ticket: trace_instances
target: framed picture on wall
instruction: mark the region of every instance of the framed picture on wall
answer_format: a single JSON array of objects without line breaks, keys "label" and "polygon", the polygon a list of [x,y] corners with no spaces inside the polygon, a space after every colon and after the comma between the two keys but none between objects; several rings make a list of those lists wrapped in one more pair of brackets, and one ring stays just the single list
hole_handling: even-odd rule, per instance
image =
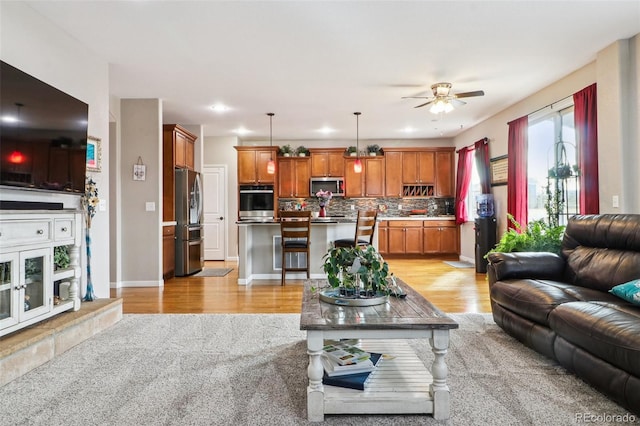
[{"label": "framed picture on wall", "polygon": [[101,139],[92,136],[88,136],[87,139],[86,164],[87,171],[100,172],[101,170]]},{"label": "framed picture on wall", "polygon": [[490,178],[491,186],[506,185],[508,180],[508,159],[506,154],[502,156],[490,159]]}]

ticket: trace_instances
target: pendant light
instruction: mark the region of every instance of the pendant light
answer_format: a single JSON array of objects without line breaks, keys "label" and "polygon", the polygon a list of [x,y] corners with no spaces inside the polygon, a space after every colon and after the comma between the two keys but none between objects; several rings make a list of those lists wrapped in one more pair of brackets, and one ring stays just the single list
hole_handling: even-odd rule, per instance
[{"label": "pendant light", "polygon": [[361,173],[362,171],[362,164],[360,159],[359,142],[359,116],[362,112],[353,112],[356,117],[356,143],[357,157],[354,163],[354,173]]},{"label": "pendant light", "polygon": [[[272,157],[272,152],[274,151],[270,150],[271,155],[270,159],[267,164],[267,173],[270,174],[274,174],[276,166],[275,167],[275,162]],[[273,147],[272,142],[272,118],[274,115],[274,113],[266,113],[269,117],[270,121],[270,145],[271,149]]]}]

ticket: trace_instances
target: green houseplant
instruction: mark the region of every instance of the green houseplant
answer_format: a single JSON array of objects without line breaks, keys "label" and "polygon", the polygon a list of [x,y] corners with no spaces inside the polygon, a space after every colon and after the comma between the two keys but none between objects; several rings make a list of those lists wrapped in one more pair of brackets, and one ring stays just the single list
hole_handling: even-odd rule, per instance
[{"label": "green houseplant", "polygon": [[369,154],[370,155],[375,155],[382,154],[382,150],[379,145],[375,144],[373,144],[367,146],[367,151]]},{"label": "green houseplant", "polygon": [[536,220],[529,223],[526,227],[522,227],[514,218],[512,215],[508,214],[508,218],[516,229],[509,229],[500,239],[495,248],[488,252],[550,252],[560,254],[562,240],[564,233],[565,226],[559,225],[548,224],[542,219]]},{"label": "green houseplant", "polygon": [[54,249],[54,264],[56,269],[65,269],[69,267],[70,263],[70,259],[68,246],[56,246]]},{"label": "green houseplant", "polygon": [[293,151],[292,147],[288,144],[287,145],[281,146],[279,149],[279,155],[284,156],[290,156],[293,152]]},{"label": "green houseplant", "polygon": [[301,145],[302,146],[298,146],[295,151],[298,156],[307,156],[311,153],[310,152],[306,147]]},{"label": "green houseplant", "polygon": [[357,150],[356,146],[350,146],[345,150],[345,154],[348,156],[353,156],[357,155]]},{"label": "green houseplant", "polygon": [[386,278],[390,275],[388,264],[373,246],[357,247],[331,247],[324,256],[323,270],[327,275],[327,279],[331,287],[340,290],[340,295],[351,296],[358,290],[365,297],[372,297],[382,294],[387,295],[389,291],[389,284]]}]

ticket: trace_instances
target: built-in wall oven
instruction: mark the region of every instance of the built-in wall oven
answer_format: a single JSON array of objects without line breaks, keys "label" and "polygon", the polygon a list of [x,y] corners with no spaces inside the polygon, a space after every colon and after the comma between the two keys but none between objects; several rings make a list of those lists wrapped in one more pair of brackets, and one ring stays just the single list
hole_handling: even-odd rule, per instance
[{"label": "built-in wall oven", "polygon": [[260,219],[266,220],[274,218],[274,185],[240,185],[239,190],[239,220]]}]

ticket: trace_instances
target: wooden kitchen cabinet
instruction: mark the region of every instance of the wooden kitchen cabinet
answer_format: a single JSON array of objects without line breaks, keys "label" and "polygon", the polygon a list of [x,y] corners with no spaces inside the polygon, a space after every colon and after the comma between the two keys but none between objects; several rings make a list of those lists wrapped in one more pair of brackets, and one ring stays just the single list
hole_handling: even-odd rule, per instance
[{"label": "wooden kitchen cabinet", "polygon": [[311,177],[344,177],[344,170],[345,164],[343,155],[345,150],[341,148],[336,148],[334,149],[310,149],[311,167]]},{"label": "wooden kitchen cabinet", "polygon": [[435,190],[435,196],[442,197],[455,197],[454,170],[454,151],[453,148],[448,151],[438,151],[435,157],[436,177],[435,181],[436,185]]},{"label": "wooden kitchen cabinet", "polygon": [[424,221],[423,236],[423,249],[425,254],[448,254],[459,253],[459,231],[458,227],[453,220],[436,220],[432,221]]},{"label": "wooden kitchen cabinet", "polygon": [[271,147],[265,146],[261,147],[243,146],[236,146],[238,163],[238,184],[275,184],[275,180],[278,173],[277,168],[275,174],[267,174],[267,165],[270,159],[276,160],[277,156],[277,147]]},{"label": "wooden kitchen cabinet", "polygon": [[174,277],[175,273],[175,225],[170,225],[168,226],[163,226],[162,233],[162,245],[163,253],[162,251],[163,267],[163,279],[167,280]]},{"label": "wooden kitchen cabinet", "polygon": [[175,124],[163,125],[163,165],[162,169],[163,177],[163,221],[167,222],[175,220],[175,181],[174,168],[183,168],[194,169],[194,147],[197,136],[191,133],[179,125]]},{"label": "wooden kitchen cabinet", "polygon": [[408,151],[403,152],[402,167],[402,179],[404,184],[431,184],[436,181],[435,164],[436,153],[433,151]]},{"label": "wooden kitchen cabinet", "polygon": [[388,221],[381,221],[377,224],[378,242],[378,252],[384,255],[389,253],[388,246]]},{"label": "wooden kitchen cabinet", "polygon": [[403,167],[402,162],[402,152],[396,151],[385,151],[385,195],[388,197],[402,197],[402,183],[403,185],[402,177],[403,173],[402,171]]},{"label": "wooden kitchen cabinet", "polygon": [[395,220],[388,223],[388,253],[395,254],[422,254],[423,250],[423,226],[422,221],[416,220]]},{"label": "wooden kitchen cabinet", "polygon": [[355,173],[353,169],[356,158],[354,157],[344,158],[345,165],[344,169],[345,183],[345,197],[379,197],[384,196],[385,182],[385,166],[384,157],[360,157],[362,164],[362,173]]},{"label": "wooden kitchen cabinet", "polygon": [[306,198],[310,196],[309,190],[310,190],[309,184],[311,161],[310,157],[283,157],[278,159],[278,197],[285,198]]}]

